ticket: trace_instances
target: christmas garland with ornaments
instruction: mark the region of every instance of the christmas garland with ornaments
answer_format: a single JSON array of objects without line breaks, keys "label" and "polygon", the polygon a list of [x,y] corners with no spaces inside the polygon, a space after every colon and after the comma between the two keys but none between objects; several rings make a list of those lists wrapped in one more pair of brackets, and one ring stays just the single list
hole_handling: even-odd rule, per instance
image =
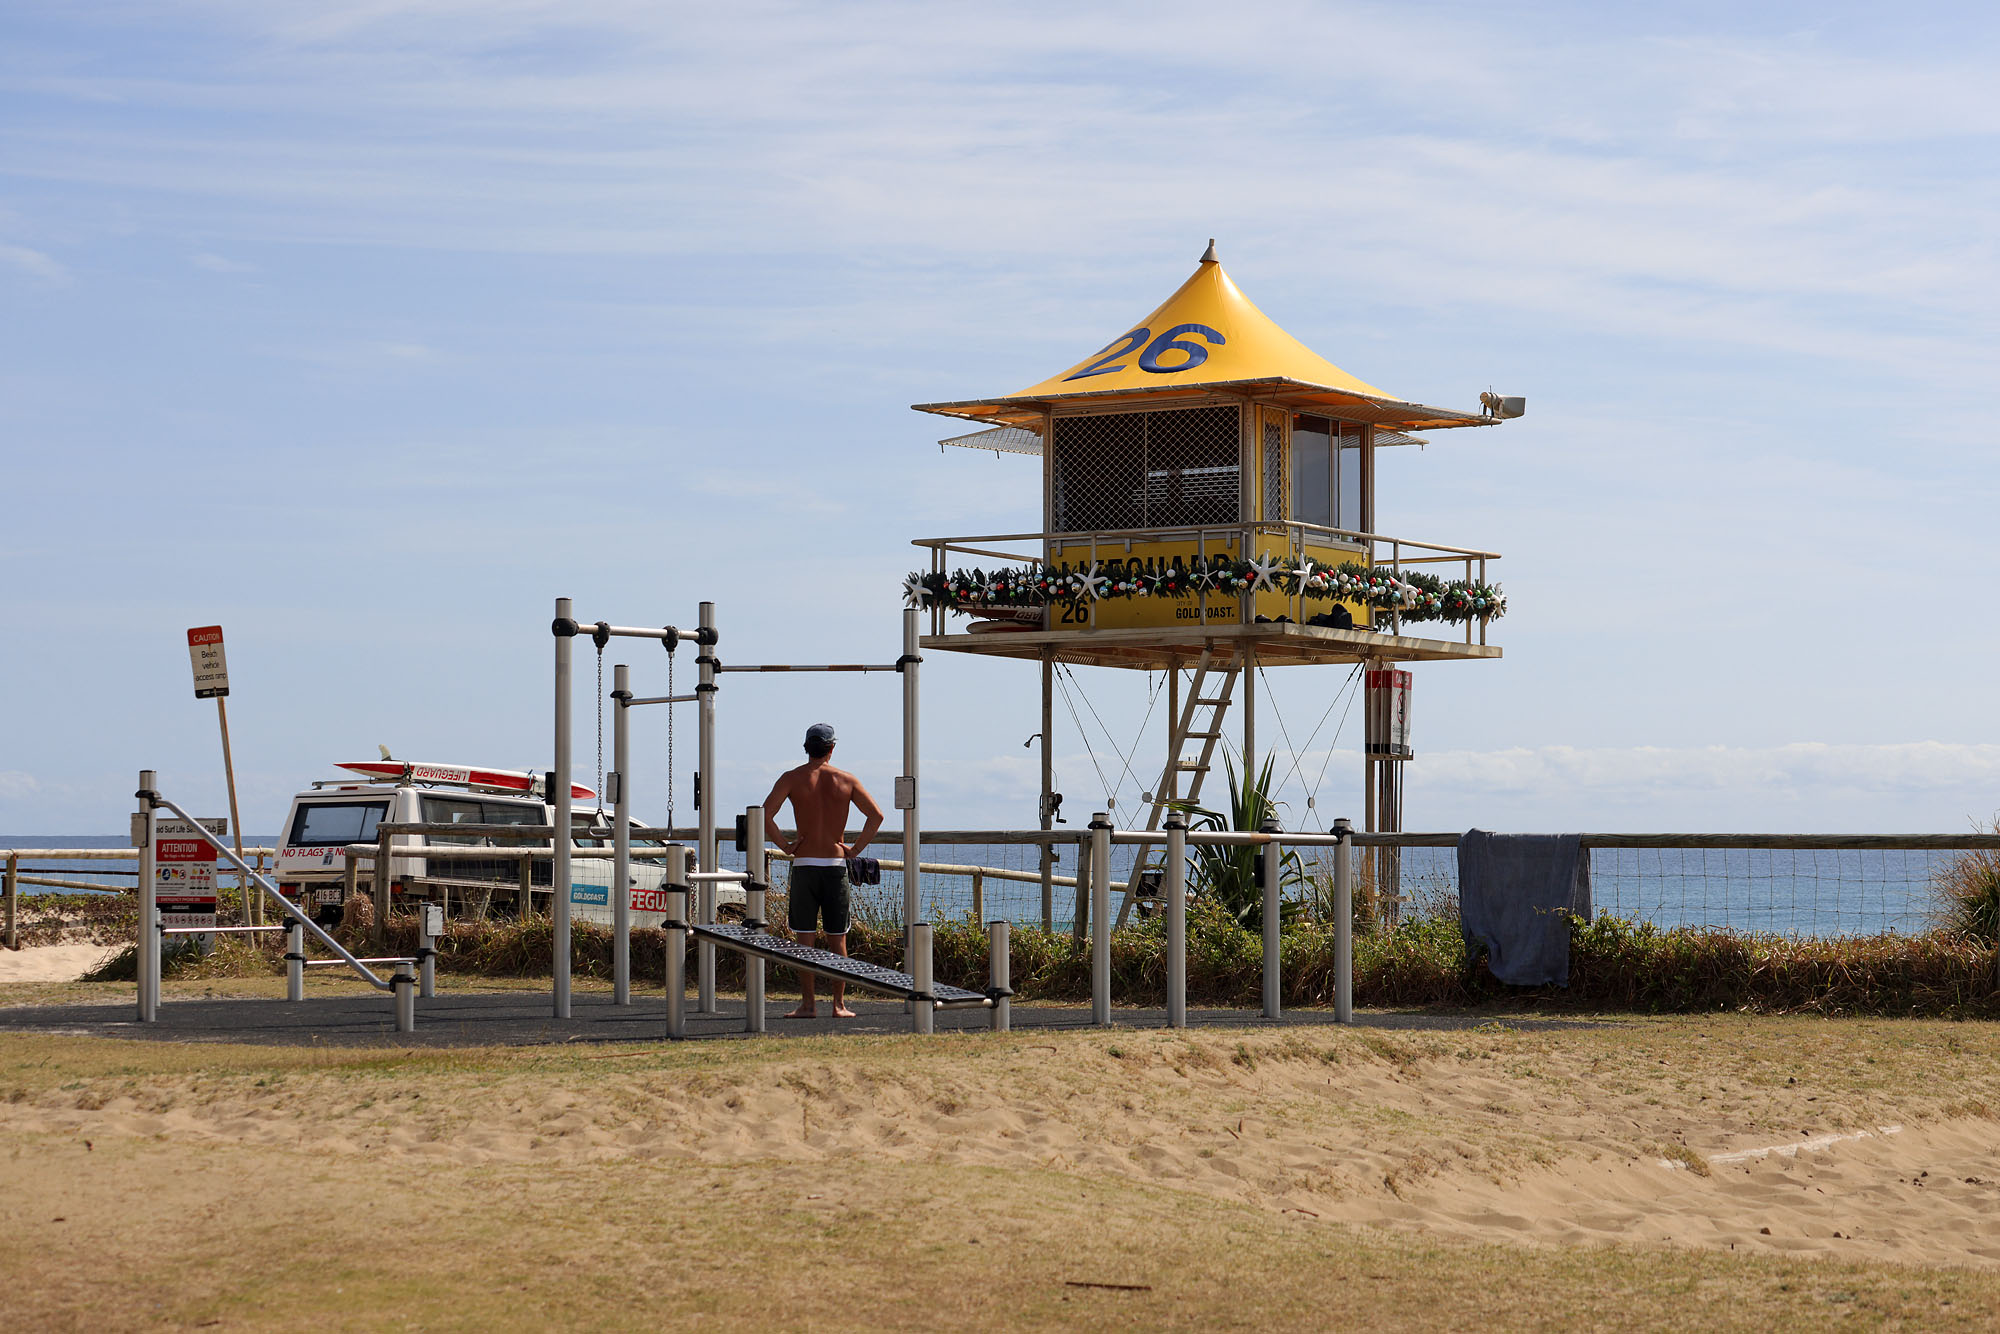
[{"label": "christmas garland with ornaments", "polygon": [[1189,598],[1205,593],[1232,596],[1265,590],[1317,601],[1339,601],[1399,612],[1402,620],[1461,623],[1480,618],[1496,619],[1506,614],[1506,596],[1498,586],[1473,581],[1447,580],[1423,571],[1370,567],[1353,562],[1327,567],[1309,559],[1274,558],[1267,553],[1258,561],[1194,557],[1183,563],[1133,569],[1123,562],[1093,563],[1088,570],[1040,566],[911,574],[903,585],[907,605],[928,609],[940,606],[965,615],[998,608],[1036,608],[1056,603],[1147,597]]}]

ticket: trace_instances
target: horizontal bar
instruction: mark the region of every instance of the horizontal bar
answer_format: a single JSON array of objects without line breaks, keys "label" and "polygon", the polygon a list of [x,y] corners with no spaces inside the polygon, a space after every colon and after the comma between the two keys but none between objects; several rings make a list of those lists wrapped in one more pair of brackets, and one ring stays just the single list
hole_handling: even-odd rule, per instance
[{"label": "horizontal bar", "polygon": [[686,878],[692,882],[747,882],[750,878],[746,872],[727,870],[720,870],[709,872],[689,872]]},{"label": "horizontal bar", "polygon": [[700,695],[691,693],[687,694],[652,697],[641,697],[627,699],[621,702],[628,707],[648,705],[681,703],[698,701]]},{"label": "horizontal bar", "polygon": [[291,928],[287,925],[251,926],[162,928],[161,935],[176,935],[247,934],[258,933],[275,933],[286,932]]},{"label": "horizontal bar", "polygon": [[[609,636],[662,640],[670,633],[692,644],[696,642],[696,632],[669,626],[651,628],[611,626],[607,625],[604,629]],[[578,628],[578,637],[588,639],[597,631],[598,623],[580,619],[576,621]]]},{"label": "horizontal bar", "polygon": [[942,1001],[936,1000],[931,1001],[934,1008],[942,1010],[951,1009],[969,1009],[980,1008],[989,1009],[993,1007],[995,1002],[991,997],[975,1000]]},{"label": "horizontal bar", "polygon": [[[1593,849],[1831,850],[1835,851],[2000,850],[2000,834],[1907,835],[1749,834],[1630,834],[1586,833],[1578,835],[1582,847]],[[1357,833],[1353,836],[1356,846],[1401,847],[1456,847],[1462,835],[1454,833]]]},{"label": "horizontal bar", "polygon": [[342,966],[350,963],[363,964],[415,964],[419,961],[413,957],[380,957],[376,958],[360,958],[352,960],[342,959],[305,960],[303,964],[307,967],[326,966]]},{"label": "horizontal bar", "polygon": [[894,672],[900,669],[894,664],[879,665],[871,664],[808,665],[781,664],[765,664],[761,665],[722,665],[715,668],[718,673],[744,672],[755,673],[794,672]]},{"label": "horizontal bar", "polygon": [[946,551],[972,550],[964,544],[1038,541],[1066,546],[1096,544],[1100,547],[1153,540],[1272,535],[1297,533],[1302,538],[1324,536],[1355,545],[1375,544],[1440,552],[1459,558],[1499,560],[1502,554],[1355,530],[1346,530],[1294,521],[1245,521],[1226,524],[1189,525],[1117,530],[984,534],[912,540],[912,545]]},{"label": "horizontal bar", "polygon": [[[1089,842],[1088,830],[924,830],[920,832],[922,842],[937,844],[989,844],[996,845],[1079,844]],[[694,827],[653,830],[671,841],[692,841],[699,837]],[[875,840],[885,845],[901,842],[900,829],[886,828],[876,831]],[[859,838],[859,829],[843,831],[843,841],[851,842]],[[796,830],[784,829],[786,837],[796,837]]]},{"label": "horizontal bar", "polygon": [[[105,848],[83,849],[37,848],[0,848],[0,859],[8,858],[58,860],[138,860],[143,850],[136,848],[109,849]],[[276,850],[268,847],[248,847],[243,850],[244,857],[271,856]]]},{"label": "horizontal bar", "polygon": [[134,892],[135,886],[101,883],[32,875],[26,872],[20,872],[15,883],[22,885],[31,885],[52,888],[113,893]]}]

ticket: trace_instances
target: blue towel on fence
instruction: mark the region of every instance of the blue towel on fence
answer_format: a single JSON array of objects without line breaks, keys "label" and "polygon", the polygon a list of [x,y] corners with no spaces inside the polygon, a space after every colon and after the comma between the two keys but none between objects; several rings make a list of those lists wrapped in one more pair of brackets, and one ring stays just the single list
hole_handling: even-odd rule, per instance
[{"label": "blue towel on fence", "polygon": [[1569,985],[1569,930],[1565,912],[1590,919],[1592,911],[1588,856],[1577,835],[1503,835],[1472,829],[1458,843],[1459,892],[1461,928],[1466,941],[1486,946],[1490,971],[1503,983],[1526,986]]}]

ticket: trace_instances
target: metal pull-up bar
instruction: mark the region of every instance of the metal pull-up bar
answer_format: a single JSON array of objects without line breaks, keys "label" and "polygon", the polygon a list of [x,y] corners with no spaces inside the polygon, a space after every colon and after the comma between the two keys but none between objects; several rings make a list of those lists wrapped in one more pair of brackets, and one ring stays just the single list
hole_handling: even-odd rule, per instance
[{"label": "metal pull-up bar", "polygon": [[741,665],[717,665],[717,673],[741,672],[758,673],[803,672],[900,672],[904,670],[903,663],[885,664],[793,665],[789,664]]},{"label": "metal pull-up bar", "polygon": [[[902,655],[892,663],[722,665],[713,651],[718,641],[713,602],[699,603],[699,627],[691,632],[672,626],[638,628],[576,620],[571,599],[558,599],[551,629],[555,640],[555,755],[550,780],[555,806],[552,858],[553,997],[555,1017],[569,1018],[571,1007],[571,712],[573,640],[583,634],[601,650],[615,637],[658,640],[672,653],[684,638],[700,645],[698,683],[691,693],[638,698],[631,692],[627,665],[614,665],[614,760],[609,795],[613,803],[613,859],[614,1004],[629,1004],[629,895],[631,778],[628,724],[630,706],[694,702],[698,705],[697,872],[681,882],[694,885],[694,926],[714,926],[718,842],[715,818],[715,739],[717,679],[721,673],[894,672],[902,677],[903,771],[895,781],[894,805],[903,815],[904,866],[919,865],[918,760],[918,712],[919,618],[914,610],[904,613]],[[916,974],[918,943],[910,928],[923,916],[918,873],[909,869],[904,878],[905,968]],[[715,1011],[715,943],[697,936],[698,1010]],[[762,883],[754,873],[748,883]]]}]

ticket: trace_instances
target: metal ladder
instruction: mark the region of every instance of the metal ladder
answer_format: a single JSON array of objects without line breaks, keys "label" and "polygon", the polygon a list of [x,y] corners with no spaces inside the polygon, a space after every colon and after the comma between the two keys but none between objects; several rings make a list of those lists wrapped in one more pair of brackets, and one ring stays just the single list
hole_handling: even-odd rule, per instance
[{"label": "metal ladder", "polygon": [[[1155,790],[1145,830],[1157,831],[1172,802],[1196,802],[1209,773],[1240,671],[1240,659],[1231,653],[1225,667],[1212,667],[1212,651],[1205,648],[1193,671],[1188,692],[1169,739],[1170,759]],[[1147,864],[1143,852],[1134,861],[1115,924],[1120,927],[1126,924]],[[1196,738],[1202,742],[1198,760],[1183,758],[1183,747]],[[1179,792],[1179,776],[1191,775],[1186,793]],[[1213,695],[1203,694],[1212,677],[1216,679]],[[1206,726],[1195,728],[1198,717]]]}]

